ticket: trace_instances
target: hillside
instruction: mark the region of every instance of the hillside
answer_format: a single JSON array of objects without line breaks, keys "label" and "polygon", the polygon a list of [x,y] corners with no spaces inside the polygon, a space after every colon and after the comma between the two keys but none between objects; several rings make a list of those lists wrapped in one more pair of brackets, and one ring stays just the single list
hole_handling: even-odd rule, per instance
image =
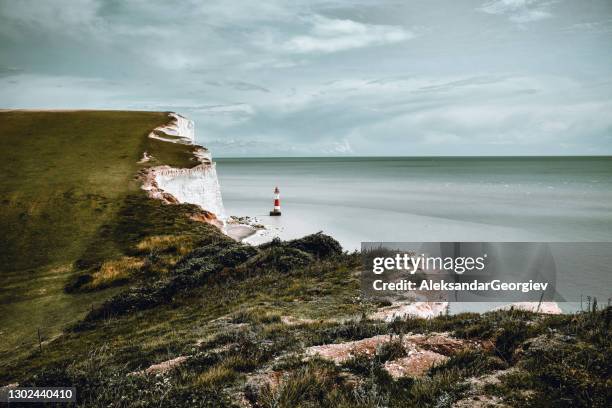
[{"label": "hillside", "polygon": [[[174,224],[176,215],[156,218],[154,209],[165,212],[177,212],[145,198],[135,177],[140,169],[155,164],[188,167],[195,165],[192,154],[193,146],[169,143],[146,137],[152,129],[168,122],[168,114],[159,112],[81,111],[70,112],[2,111],[0,115],[0,228],[0,274],[3,284],[0,290],[0,320],[3,340],[0,345],[0,357],[27,349],[37,341],[37,331],[40,327],[45,339],[55,336],[67,322],[77,319],[96,302],[111,295],[113,290],[69,296],[63,290],[70,279],[86,270],[99,266],[100,262],[124,255],[135,235],[139,238],[178,228]],[[146,151],[157,160],[144,164],[138,163]]]},{"label": "hillside", "polygon": [[[573,315],[547,315],[512,309],[483,313],[442,314],[434,318],[395,315],[396,308],[414,305],[375,302],[360,295],[361,255],[344,252],[336,239],[320,233],[289,241],[274,240],[256,247],[236,242],[208,222],[211,215],[194,205],[170,204],[149,197],[140,187],[146,168],[161,165],[193,168],[195,147],[146,137],[153,129],[169,121],[167,113],[127,112],[2,112],[0,132],[2,163],[2,261],[0,386],[75,386],[79,407],[222,406],[251,407],[529,407],[607,407],[612,389],[610,328],[612,308],[592,309]],[[441,305],[425,303],[417,306],[429,313]],[[142,163],[144,151],[153,158]]]}]

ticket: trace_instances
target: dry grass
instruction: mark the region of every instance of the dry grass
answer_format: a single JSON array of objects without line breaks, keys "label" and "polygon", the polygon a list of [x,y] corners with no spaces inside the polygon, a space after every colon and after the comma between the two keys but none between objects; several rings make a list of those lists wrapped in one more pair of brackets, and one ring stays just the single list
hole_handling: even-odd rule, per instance
[{"label": "dry grass", "polygon": [[266,324],[277,323],[281,323],[281,314],[275,311],[271,311],[266,308],[260,307],[255,307],[253,308],[246,309],[236,312],[233,316],[232,321],[235,323]]},{"label": "dry grass", "polygon": [[144,265],[144,261],[142,259],[133,257],[124,257],[117,259],[104,262],[98,271],[93,274],[93,280],[87,284],[87,289],[98,289],[111,286],[127,280],[133,272],[138,271]]},{"label": "dry grass", "polygon": [[188,235],[154,235],[146,238],[137,244],[136,248],[143,254],[152,252],[169,253],[175,253],[181,256],[187,255],[189,253],[194,249],[194,240],[192,236]]},{"label": "dry grass", "polygon": [[214,388],[220,385],[226,385],[234,381],[237,377],[237,373],[231,368],[227,364],[223,363],[212,367],[197,377],[196,382],[197,385],[206,388]]}]

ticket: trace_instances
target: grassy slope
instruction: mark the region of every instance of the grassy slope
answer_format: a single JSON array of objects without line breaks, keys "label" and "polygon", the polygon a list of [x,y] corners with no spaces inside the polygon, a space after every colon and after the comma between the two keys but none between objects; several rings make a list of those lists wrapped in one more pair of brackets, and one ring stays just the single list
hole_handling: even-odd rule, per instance
[{"label": "grassy slope", "polygon": [[[55,254],[55,261],[11,275],[15,302],[6,291],[2,294],[10,319],[3,318],[3,337],[12,329],[10,320],[19,320],[31,312],[39,319],[57,309],[74,318],[91,304],[92,296],[106,297],[117,290],[66,295],[60,292],[75,259],[91,265],[120,255],[138,256],[137,247],[149,237],[167,237],[156,241],[160,246],[145,257],[148,266],[140,272],[137,288],[122,291],[103,304],[97,303],[85,319],[44,344],[42,351],[28,343],[0,362],[0,385],[16,381],[23,385],[75,385],[82,406],[221,406],[238,404],[243,397],[262,407],[325,406],[419,406],[446,407],[459,400],[472,401],[469,378],[496,372],[500,379],[477,394],[503,398],[510,406],[605,406],[612,383],[610,379],[612,348],[609,335],[612,309],[573,316],[546,317],[519,311],[503,311],[479,315],[443,316],[432,320],[408,319],[385,323],[362,318],[377,306],[359,298],[359,256],[337,253],[325,256],[316,251],[328,244],[304,240],[289,248],[275,244],[254,249],[230,241],[208,224],[194,223],[186,216],[194,209],[189,206],[165,206],[144,197],[130,181],[140,149],[127,159],[132,167],[124,176],[125,190],[110,201],[107,215],[73,253]],[[425,378],[392,380],[380,366],[397,351],[382,349],[372,358],[356,358],[339,367],[318,359],[305,361],[300,354],[307,346],[348,341],[382,334],[449,331],[456,337],[487,341],[494,347],[457,355],[441,366],[431,369]],[[179,356],[191,356],[183,366],[162,376],[134,376],[127,373]],[[140,145],[165,161],[190,165],[188,153],[173,146],[169,151],[162,145]],[[285,381],[277,388],[247,386],[248,379],[257,373],[274,371],[281,373]],[[162,273],[156,272],[165,254],[187,255]],[[191,236],[191,252],[179,250],[167,236]],[[58,202],[81,215],[82,207],[62,195],[68,203]],[[303,320],[302,324],[284,324],[281,315]],[[50,310],[33,309],[46,299]],[[67,269],[58,279],[58,265]],[[51,187],[38,188],[50,195]],[[82,191],[86,183],[72,187]],[[69,321],[62,315],[57,324]],[[57,210],[46,205],[51,215]]]},{"label": "grassy slope", "polygon": [[[142,225],[135,226],[130,218],[134,208],[146,202],[134,177],[141,166],[137,163],[146,149],[158,159],[154,164],[162,163],[184,167],[193,166],[192,147],[161,142],[146,137],[149,131],[168,120],[167,114],[156,112],[114,112],[108,111],[40,112],[12,111],[0,113],[0,275],[3,283],[0,289],[0,328],[3,340],[0,346],[0,357],[9,351],[13,354],[17,345],[27,348],[36,342],[36,329],[41,326],[44,337],[48,338],[56,334],[66,322],[76,319],[96,301],[108,297],[114,290],[91,294],[65,295],[63,288],[69,278],[75,274],[74,261],[80,259],[86,264],[122,254],[125,250],[126,233],[116,226],[141,233]],[[138,213],[137,222],[141,224],[148,218]],[[147,229],[153,230],[155,226],[150,224]]]},{"label": "grassy slope", "polygon": [[[480,391],[478,395],[504,398],[510,406],[605,406],[606,390],[610,390],[610,321],[612,310],[575,316],[539,316],[529,312],[510,311],[440,317],[432,320],[410,319],[386,323],[361,318],[375,306],[358,299],[359,281],[355,271],[360,261],[358,256],[341,255],[282,272],[273,263],[259,269],[256,263],[221,266],[202,287],[182,291],[157,307],[107,319],[96,320],[84,327],[67,331],[63,336],[0,372],[0,383],[18,380],[21,384],[49,385],[72,384],[78,387],[83,406],[237,406],[243,395],[258,406],[269,407],[360,407],[383,406],[412,407],[450,407],[453,402],[466,398],[471,399],[469,378],[498,372],[501,381]],[[403,379],[393,381],[380,367],[390,356],[390,350],[382,350],[373,358],[356,358],[340,366],[317,359],[306,361],[300,354],[306,346],[355,340],[375,335],[433,331],[453,333],[456,337],[491,341],[493,347],[487,350],[461,353],[419,380]],[[179,356],[191,356],[185,365],[162,376],[133,376],[129,373]],[[250,376],[267,371],[282,372],[285,381],[280,388],[251,389],[247,384]],[[212,264],[218,249],[204,243],[204,265]],[[299,325],[283,324],[281,316],[311,319]]]}]

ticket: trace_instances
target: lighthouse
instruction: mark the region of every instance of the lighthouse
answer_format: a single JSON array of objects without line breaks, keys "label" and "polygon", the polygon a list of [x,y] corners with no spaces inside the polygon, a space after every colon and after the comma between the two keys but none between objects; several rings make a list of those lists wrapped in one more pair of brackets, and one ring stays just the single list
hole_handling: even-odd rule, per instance
[{"label": "lighthouse", "polygon": [[270,211],[269,215],[272,216],[279,216],[281,215],[280,206],[280,192],[278,187],[276,187],[274,191],[274,206],[272,211]]}]

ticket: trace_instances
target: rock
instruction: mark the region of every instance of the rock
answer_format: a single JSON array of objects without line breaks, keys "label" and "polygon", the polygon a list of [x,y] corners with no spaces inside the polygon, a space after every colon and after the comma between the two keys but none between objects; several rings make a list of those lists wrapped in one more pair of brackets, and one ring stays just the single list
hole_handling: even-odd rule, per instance
[{"label": "rock", "polygon": [[283,378],[284,373],[281,371],[275,371],[271,370],[253,374],[247,377],[245,388],[253,390],[258,390],[264,387],[269,387],[272,391],[276,390],[281,383]]},{"label": "rock", "polygon": [[452,404],[452,408],[511,408],[511,406],[504,403],[500,397],[488,395],[480,395],[476,396],[462,399]]},{"label": "rock", "polygon": [[422,349],[429,350],[445,355],[452,355],[464,350],[468,349],[472,350],[482,348],[482,344],[476,341],[459,339],[451,337],[449,333],[433,333],[429,334],[418,334],[405,336],[405,340],[413,344]]},{"label": "rock", "polygon": [[[391,337],[390,335],[379,335],[360,340],[342,343],[313,346],[306,349],[305,354],[308,356],[316,356],[333,361],[337,364],[343,363],[351,358],[359,355],[374,356],[378,348],[391,341],[400,341],[398,336]],[[408,354],[417,352],[430,351],[437,354],[446,355],[452,355],[466,349],[472,349],[482,347],[478,342],[453,338],[447,333],[433,333],[426,335],[422,334],[406,335],[402,336],[402,345]]]},{"label": "rock", "polygon": [[444,314],[449,303],[445,302],[411,302],[409,303],[396,303],[390,306],[383,307],[379,309],[374,313],[369,316],[372,319],[390,322],[398,318],[406,318],[410,317],[425,318],[432,318]]},{"label": "rock", "polygon": [[0,395],[4,392],[9,390],[10,389],[16,388],[19,387],[19,383],[15,382],[16,383],[11,383],[4,386],[0,387]]},{"label": "rock", "polygon": [[431,367],[442,363],[450,357],[428,350],[418,350],[413,352],[411,352],[407,357],[385,362],[384,367],[393,378],[408,377],[417,377],[425,375]]},{"label": "rock", "polygon": [[343,343],[314,346],[307,348],[305,352],[306,356],[318,356],[332,361],[338,364],[342,363],[358,355],[374,356],[378,347],[389,342],[391,338],[389,335],[379,335],[373,337],[360,340]]},{"label": "rock", "polygon": [[181,356],[156,364],[154,364],[147,368],[147,369],[130,373],[129,375],[155,375],[164,374],[170,371],[183,364],[191,356]]},{"label": "rock", "polygon": [[470,387],[463,398],[452,405],[453,408],[469,408],[473,407],[482,408],[488,407],[503,408],[509,408],[510,406],[504,403],[500,397],[489,395],[485,391],[487,386],[499,384],[501,382],[500,377],[515,371],[515,367],[510,369],[497,371],[483,376],[468,379],[467,383]]}]

